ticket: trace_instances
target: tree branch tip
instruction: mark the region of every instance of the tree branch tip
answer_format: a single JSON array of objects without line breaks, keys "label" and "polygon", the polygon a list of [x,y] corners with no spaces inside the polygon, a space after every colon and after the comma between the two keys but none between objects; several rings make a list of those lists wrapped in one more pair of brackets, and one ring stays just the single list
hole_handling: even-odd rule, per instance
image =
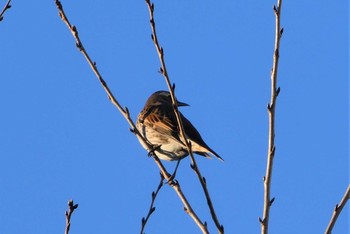
[{"label": "tree branch tip", "polygon": [[204,176],[202,178],[204,183],[206,184],[206,180]]},{"label": "tree branch tip", "polygon": [[2,15],[0,18],[0,21],[4,20],[3,19]]},{"label": "tree branch tip", "polygon": [[207,222],[205,220],[203,225],[206,227],[207,227]]},{"label": "tree branch tip", "polygon": [[266,176],[263,176],[263,180],[265,183],[266,177]]},{"label": "tree branch tip", "polygon": [[57,6],[59,9],[60,10],[62,10],[62,5],[60,1],[59,0],[55,0],[55,2]]},{"label": "tree branch tip", "polygon": [[78,204],[74,204],[76,205],[72,206],[73,210],[77,209],[78,208]]},{"label": "tree branch tip", "polygon": [[142,216],[142,220],[141,218],[142,225],[144,225],[146,221],[144,216],[143,218]]},{"label": "tree branch tip", "polygon": [[171,88],[174,93],[175,91],[175,86],[176,88],[175,83],[173,83]]}]

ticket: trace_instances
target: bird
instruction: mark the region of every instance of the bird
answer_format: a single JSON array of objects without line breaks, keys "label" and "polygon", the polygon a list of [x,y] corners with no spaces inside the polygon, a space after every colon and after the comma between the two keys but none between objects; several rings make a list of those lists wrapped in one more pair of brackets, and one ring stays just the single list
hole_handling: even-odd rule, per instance
[{"label": "bird", "polygon": [[[153,93],[146,102],[144,107],[139,114],[137,118],[136,127],[139,132],[147,141],[153,145],[153,150],[160,159],[170,161],[176,161],[180,162],[183,158],[187,157],[189,153],[179,129],[173,106],[170,92],[161,90]],[[191,148],[193,153],[210,158],[212,155],[223,161],[221,157],[205,143],[197,129],[192,124],[180,111],[179,113],[187,140],[191,141]],[[177,100],[178,107],[189,106],[188,104],[181,102]],[[142,146],[147,150],[149,150],[149,148],[143,141],[139,139]]]}]

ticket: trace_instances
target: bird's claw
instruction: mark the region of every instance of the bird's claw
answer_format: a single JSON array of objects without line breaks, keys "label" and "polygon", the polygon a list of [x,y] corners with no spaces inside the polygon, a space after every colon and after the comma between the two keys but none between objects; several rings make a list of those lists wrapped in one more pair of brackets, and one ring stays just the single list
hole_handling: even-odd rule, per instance
[{"label": "bird's claw", "polygon": [[155,155],[155,151],[159,150],[161,147],[161,145],[153,145],[151,150],[148,152],[148,156],[151,157],[153,157]]}]

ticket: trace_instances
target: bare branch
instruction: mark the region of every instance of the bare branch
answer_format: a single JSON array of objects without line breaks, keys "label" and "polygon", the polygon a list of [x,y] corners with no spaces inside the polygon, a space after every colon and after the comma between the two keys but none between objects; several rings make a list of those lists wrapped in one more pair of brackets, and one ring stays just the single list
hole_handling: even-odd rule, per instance
[{"label": "bare branch", "polygon": [[69,232],[71,223],[70,222],[71,216],[74,211],[74,210],[78,208],[78,204],[74,204],[73,200],[69,200],[68,203],[68,209],[65,213],[66,219],[66,223],[65,234],[68,234]]},{"label": "bare branch", "polygon": [[[77,28],[71,24],[66,15],[63,9],[62,3],[58,0],[55,0],[55,2],[59,12],[59,15],[64,23],[66,24],[76,41],[76,45],[79,50],[84,56],[93,71],[98,79],[101,85],[105,91],[109,99],[112,103],[119,111],[127,121],[131,128],[131,132],[133,133],[141,140],[147,145],[150,151],[153,147],[151,143],[149,142],[140,134],[131,118],[129,111],[127,107],[123,108],[121,104],[117,100],[112,93],[104,79],[102,77],[96,66],[96,62],[93,62],[85,49],[82,42],[79,37]],[[168,174],[163,166],[158,159],[159,163],[157,163],[161,170],[165,178],[169,178]]]},{"label": "bare branch", "polygon": [[140,234],[141,234],[145,233],[143,232],[145,228],[147,222],[151,215],[155,210],[156,208],[153,206],[156,198],[159,192],[163,185],[164,178],[162,174],[160,172],[160,182],[156,190],[157,191],[152,192],[152,198],[149,210],[147,216],[142,218],[141,223],[141,229]]},{"label": "bare branch", "polygon": [[338,217],[340,214],[342,210],[345,206],[347,202],[350,198],[350,184],[349,184],[345,193],[342,199],[339,204],[336,205],[334,210],[330,221],[326,229],[325,234],[331,234],[332,232],[332,230],[336,222]]},{"label": "bare branch", "polygon": [[[71,25],[64,11],[61,3],[59,0],[55,0],[55,2],[59,12],[59,15],[64,23],[66,24],[76,41],[76,45],[80,51],[84,56],[95,74],[99,80],[103,88],[107,94],[109,99],[117,108],[129,124],[131,128],[131,132],[135,134],[137,138],[142,141],[147,145],[149,153],[154,148],[152,144],[140,134],[130,116],[129,111],[127,107],[123,108],[116,99],[113,95],[109,88],[96,67],[96,63],[91,60],[82,43],[78,35],[78,31],[76,27]],[[172,181],[170,175],[165,168],[155,153],[152,157],[159,168],[163,177],[167,180],[169,185],[173,187],[182,202],[184,206],[185,211],[189,212],[190,216],[194,219],[197,224],[201,224],[201,223],[181,189],[180,184],[176,181]],[[205,228],[205,232],[203,233],[208,233]]]},{"label": "bare branch", "polygon": [[272,204],[275,199],[270,197],[273,162],[275,151],[275,116],[276,100],[280,90],[279,86],[277,89],[277,77],[279,57],[280,38],[281,38],[284,29],[280,29],[280,18],[281,12],[282,0],[278,0],[277,7],[275,5],[273,8],[275,15],[276,20],[275,31],[275,42],[273,58],[273,65],[271,75],[271,97],[270,102],[268,105],[269,125],[268,142],[268,148],[267,161],[266,174],[264,177],[264,202],[263,219],[259,218],[261,225],[261,234],[267,234],[268,232],[269,218],[270,208]]},{"label": "bare branch", "polygon": [[[195,159],[193,155],[190,142],[187,139],[178,109],[177,99],[176,99],[174,91],[175,91],[175,84],[171,85],[170,78],[169,78],[166,66],[164,59],[164,50],[160,45],[158,39],[156,31],[156,27],[154,17],[154,3],[151,3],[150,0],[146,0],[147,5],[149,10],[150,18],[150,22],[152,33],[151,37],[154,43],[161,65],[160,72],[164,77],[170,93],[173,104],[175,114],[179,128],[182,139],[183,138],[191,159],[191,167],[195,172],[200,182],[205,195],[210,212],[213,220],[217,228],[219,233],[224,233],[223,225],[221,225],[218,219],[212,202],[210,196],[206,183],[203,176],[202,176],[198,167]],[[200,226],[202,231],[207,228],[202,222]]]},{"label": "bare branch", "polygon": [[11,0],[8,0],[4,7],[0,13],[0,21],[4,20],[3,19],[3,16],[6,11],[7,10],[11,8],[11,4],[10,6]]}]

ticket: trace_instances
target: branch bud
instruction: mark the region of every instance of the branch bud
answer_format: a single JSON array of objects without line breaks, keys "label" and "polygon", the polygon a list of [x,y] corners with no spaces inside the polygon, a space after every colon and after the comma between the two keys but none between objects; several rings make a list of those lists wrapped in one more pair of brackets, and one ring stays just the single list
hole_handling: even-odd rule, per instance
[{"label": "branch bud", "polygon": [[274,4],[273,9],[274,13],[277,14],[278,14],[278,10],[276,6]]},{"label": "branch bud", "polygon": [[264,224],[264,220],[262,220],[259,216],[259,222],[262,224]]},{"label": "branch bud", "polygon": [[278,87],[276,91],[276,96],[278,96],[280,92],[280,87]]}]

